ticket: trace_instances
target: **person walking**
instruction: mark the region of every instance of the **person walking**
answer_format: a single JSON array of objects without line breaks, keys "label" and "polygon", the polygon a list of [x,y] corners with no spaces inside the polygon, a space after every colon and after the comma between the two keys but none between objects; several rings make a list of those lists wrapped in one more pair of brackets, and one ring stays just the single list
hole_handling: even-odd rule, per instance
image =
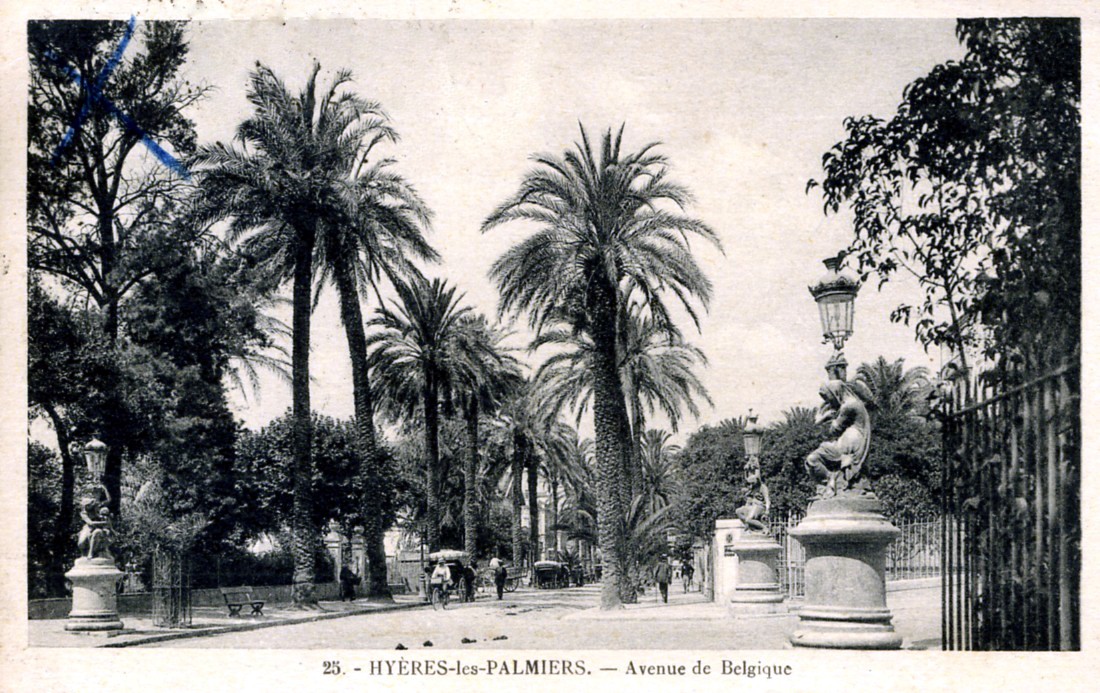
[{"label": "person walking", "polygon": [[507,570],[498,556],[494,556],[490,562],[490,567],[493,571],[494,579],[494,583],[496,588],[498,600],[502,600],[507,576]]},{"label": "person walking", "polygon": [[685,561],[681,569],[681,573],[683,582],[683,589],[686,594],[693,586],[693,581],[694,567],[692,561]]},{"label": "person walking", "polygon": [[654,576],[659,588],[663,603],[668,603],[668,587],[672,577],[672,569],[668,561],[667,556],[662,556],[654,571]]}]

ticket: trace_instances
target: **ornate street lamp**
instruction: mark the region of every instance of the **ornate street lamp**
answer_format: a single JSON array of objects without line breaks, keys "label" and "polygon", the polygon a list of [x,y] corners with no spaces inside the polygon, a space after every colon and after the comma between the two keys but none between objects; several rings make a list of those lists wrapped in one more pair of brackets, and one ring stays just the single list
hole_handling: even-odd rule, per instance
[{"label": "ornate street lamp", "polygon": [[83,456],[88,470],[93,480],[97,483],[101,483],[105,472],[106,462],[108,451],[108,446],[97,438],[93,437],[83,448]]},{"label": "ornate street lamp", "polygon": [[840,265],[843,255],[839,255],[826,259],[824,263],[828,271],[817,283],[808,288],[818,305],[825,342],[833,342],[835,351],[825,368],[831,380],[845,380],[847,363],[842,351],[845,340],[853,334],[854,308],[854,301],[860,287],[858,280],[846,273],[840,272]]},{"label": "ornate street lamp", "polygon": [[124,574],[116,568],[110,549],[113,527],[109,506],[112,499],[103,482],[109,447],[95,437],[81,448],[75,443],[69,448],[74,457],[83,457],[92,480],[93,490],[80,499],[80,516],[84,524],[77,539],[80,554],[71,570],[65,575],[72,585],[73,599],[66,630],[80,632],[111,631],[122,629],[124,624],[118,618],[116,587]]},{"label": "ornate street lamp", "polygon": [[758,417],[750,407],[747,419],[747,423],[743,430],[743,442],[745,453],[750,459],[758,457],[760,453],[763,430],[757,422]]}]

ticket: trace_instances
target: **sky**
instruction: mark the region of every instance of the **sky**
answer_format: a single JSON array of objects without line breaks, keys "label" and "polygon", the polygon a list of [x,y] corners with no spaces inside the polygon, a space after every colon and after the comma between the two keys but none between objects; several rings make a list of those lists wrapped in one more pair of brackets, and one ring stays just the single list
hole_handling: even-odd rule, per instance
[{"label": "sky", "polygon": [[[193,22],[185,78],[215,86],[214,93],[191,111],[200,142],[227,141],[250,110],[245,96],[249,72],[258,60],[273,69],[295,92],[304,84],[314,58],[321,63],[323,84],[341,67],[353,70],[355,92],[382,103],[402,138],[384,153],[398,160],[395,168],[414,184],[435,214],[429,238],[444,260],[427,273],[455,282],[475,309],[495,316],[497,293],[486,273],[494,259],[531,229],[516,224],[480,234],[484,217],[516,189],[534,152],[561,153],[577,139],[579,121],[592,133],[625,123],[624,147],[632,150],[656,140],[671,163],[671,178],[687,186],[697,198],[688,211],[717,230],[723,252],[699,240],[692,245],[715,290],[699,332],[684,322],[685,337],[704,351],[710,361],[702,376],[715,404],[682,424],[678,442],[697,427],[756,410],[767,425],[792,406],[814,406],[831,348],[822,343],[816,306],[806,288],[825,272],[820,260],[847,246],[852,227],[845,217],[824,217],[819,194],[806,194],[806,180],[821,176],[821,155],[844,136],[843,118],[867,114],[892,116],[905,86],[942,61],[962,57],[951,20],[751,20],[357,21]],[[899,281],[877,290],[875,282],[863,288],[856,303],[855,333],[844,350],[853,366],[880,356],[937,368],[939,351],[925,353],[909,327],[888,321],[894,306],[921,298],[915,282]],[[315,311],[311,362],[313,407],[329,416],[346,417],[352,414],[350,368],[334,295],[329,291]],[[290,407],[289,385],[265,374],[258,392],[233,393],[233,410],[250,428],[260,427]],[[520,322],[514,342],[522,343],[525,324]]]}]

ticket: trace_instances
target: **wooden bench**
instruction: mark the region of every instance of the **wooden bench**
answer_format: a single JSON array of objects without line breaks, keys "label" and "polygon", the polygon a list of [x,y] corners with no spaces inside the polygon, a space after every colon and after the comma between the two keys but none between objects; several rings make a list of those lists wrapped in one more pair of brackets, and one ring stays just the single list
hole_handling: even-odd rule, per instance
[{"label": "wooden bench", "polygon": [[254,598],[252,594],[251,587],[245,586],[232,588],[221,588],[221,593],[228,609],[230,617],[240,617],[243,606],[248,605],[252,608],[250,615],[263,615],[262,609],[265,601]]}]

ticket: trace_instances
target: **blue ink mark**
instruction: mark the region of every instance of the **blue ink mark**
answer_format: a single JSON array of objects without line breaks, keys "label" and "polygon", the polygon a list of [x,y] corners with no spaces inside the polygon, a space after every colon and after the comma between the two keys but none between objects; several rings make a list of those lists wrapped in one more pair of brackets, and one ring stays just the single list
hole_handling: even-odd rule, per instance
[{"label": "blue ink mark", "polygon": [[131,16],[125,34],[108,61],[93,83],[89,84],[83,79],[77,70],[67,65],[57,56],[51,52],[46,55],[61,67],[65,73],[87,91],[87,98],[52,156],[51,165],[56,166],[65,151],[75,139],[95,104],[100,106],[116,117],[128,131],[140,135],[142,142],[151,153],[167,167],[187,181],[192,177],[183,165],[148,136],[131,117],[124,113],[103,96],[102,90],[111,74],[117,67],[132,37],[136,24],[136,18]]}]

